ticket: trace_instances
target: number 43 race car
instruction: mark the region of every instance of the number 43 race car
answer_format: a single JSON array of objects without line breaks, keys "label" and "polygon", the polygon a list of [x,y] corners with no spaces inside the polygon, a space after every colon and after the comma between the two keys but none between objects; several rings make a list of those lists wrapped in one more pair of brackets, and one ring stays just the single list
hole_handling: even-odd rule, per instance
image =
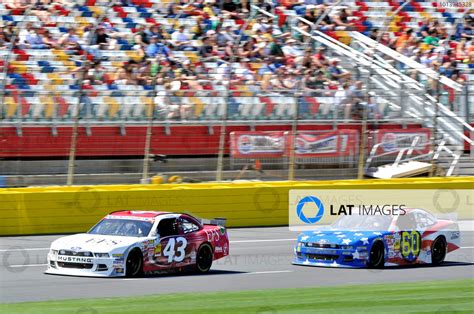
[{"label": "number 43 race car", "polygon": [[206,223],[187,214],[147,211],[120,211],[109,214],[105,217],[88,232],[59,238],[52,243],[48,257],[48,265],[47,274],[104,277],[118,277],[122,276],[137,277],[145,274],[168,273],[188,270],[203,273],[209,272],[213,261],[229,255],[229,242],[223,219],[212,220]]},{"label": "number 43 race car", "polygon": [[431,214],[421,209],[409,209],[404,216],[341,216],[330,228],[300,233],[298,238],[293,263],[298,265],[363,268],[361,267],[378,268],[386,266],[391,266],[429,263],[437,265],[443,262],[447,253],[458,249],[460,245],[460,231],[457,223],[453,221],[437,219]]}]

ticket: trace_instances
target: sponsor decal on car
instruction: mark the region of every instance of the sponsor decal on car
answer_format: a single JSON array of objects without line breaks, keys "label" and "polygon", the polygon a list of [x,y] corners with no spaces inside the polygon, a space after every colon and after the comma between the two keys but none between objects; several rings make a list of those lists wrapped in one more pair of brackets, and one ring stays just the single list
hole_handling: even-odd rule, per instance
[{"label": "sponsor decal on car", "polygon": [[58,262],[62,262],[81,263],[92,263],[93,261],[93,259],[92,258],[82,257],[70,256],[66,256],[59,255],[57,256],[57,260]]},{"label": "sponsor decal on car", "polygon": [[157,256],[161,256],[162,248],[162,246],[160,242],[159,244],[155,246],[154,251],[154,255]]}]

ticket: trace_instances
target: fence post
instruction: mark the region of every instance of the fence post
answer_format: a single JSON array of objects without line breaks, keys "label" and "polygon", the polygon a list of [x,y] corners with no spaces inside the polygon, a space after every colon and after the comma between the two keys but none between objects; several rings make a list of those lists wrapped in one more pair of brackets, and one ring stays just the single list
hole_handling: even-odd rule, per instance
[{"label": "fence post", "polygon": [[[147,184],[148,182],[149,171],[150,161],[151,139],[152,139],[153,126],[155,111],[156,101],[155,101],[157,94],[155,87],[155,96],[152,100],[152,105],[147,107],[147,112],[146,112],[148,120],[146,132],[144,152],[142,180],[141,178],[140,184]],[[166,93],[164,100],[167,96]]]},{"label": "fence post", "polygon": [[75,164],[76,153],[77,147],[77,142],[79,123],[79,119],[80,109],[82,101],[83,96],[81,91],[78,98],[78,103],[76,108],[74,108],[74,121],[73,130],[71,138],[71,144],[69,154],[68,168],[67,181],[67,185],[72,185],[74,180]]},{"label": "fence post", "polygon": [[291,138],[292,140],[290,148],[289,165],[288,180],[290,181],[294,181],[295,177],[295,149],[298,132],[297,129],[297,123],[299,115],[299,110],[298,101],[299,97],[297,93],[295,93],[295,99],[293,111],[292,127],[291,134]]}]

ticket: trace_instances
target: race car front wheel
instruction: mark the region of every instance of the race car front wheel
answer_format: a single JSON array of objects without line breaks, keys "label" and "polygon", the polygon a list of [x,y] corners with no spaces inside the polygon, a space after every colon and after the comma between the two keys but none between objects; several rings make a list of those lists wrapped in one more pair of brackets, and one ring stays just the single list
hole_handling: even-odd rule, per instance
[{"label": "race car front wheel", "polygon": [[198,251],[196,258],[196,269],[198,273],[207,273],[210,269],[212,265],[213,259],[213,254],[211,246],[208,244],[204,244],[202,245],[201,245]]},{"label": "race car front wheel", "polygon": [[143,273],[143,257],[140,251],[138,250],[133,250],[128,254],[126,262],[126,276],[129,277],[138,277],[142,275]]},{"label": "race car front wheel", "polygon": [[385,258],[385,254],[384,245],[381,241],[377,241],[375,242],[374,242],[371,248],[369,255],[369,259],[367,265],[370,268],[381,268],[384,266]]},{"label": "race car front wheel", "polygon": [[442,264],[446,256],[447,247],[446,240],[442,237],[437,237],[433,242],[431,248],[432,265],[437,265]]}]

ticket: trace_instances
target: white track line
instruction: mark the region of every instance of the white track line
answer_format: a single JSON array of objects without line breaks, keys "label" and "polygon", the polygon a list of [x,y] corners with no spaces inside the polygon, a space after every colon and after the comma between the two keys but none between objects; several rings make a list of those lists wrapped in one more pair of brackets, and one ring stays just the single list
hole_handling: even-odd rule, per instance
[{"label": "white track line", "polygon": [[289,273],[294,272],[291,270],[281,270],[277,271],[258,271],[256,272],[242,273],[246,275],[263,274],[267,274],[282,273]]},{"label": "white track line", "polygon": [[43,266],[47,266],[47,264],[28,264],[24,265],[10,265],[6,267],[11,268],[29,267],[34,267]]},{"label": "white track line", "polygon": [[268,242],[280,242],[291,241],[295,241],[298,239],[294,238],[288,238],[286,239],[269,239],[251,240],[242,240],[230,241],[230,243],[251,243]]},{"label": "white track line", "polygon": [[[270,242],[279,242],[292,241],[296,241],[296,238],[291,238],[286,239],[264,239],[246,240],[242,240],[230,241],[230,243],[249,243]],[[26,251],[39,251],[48,250],[51,248],[47,247],[49,248],[34,248],[14,249],[0,249],[0,252],[5,252]]]}]

